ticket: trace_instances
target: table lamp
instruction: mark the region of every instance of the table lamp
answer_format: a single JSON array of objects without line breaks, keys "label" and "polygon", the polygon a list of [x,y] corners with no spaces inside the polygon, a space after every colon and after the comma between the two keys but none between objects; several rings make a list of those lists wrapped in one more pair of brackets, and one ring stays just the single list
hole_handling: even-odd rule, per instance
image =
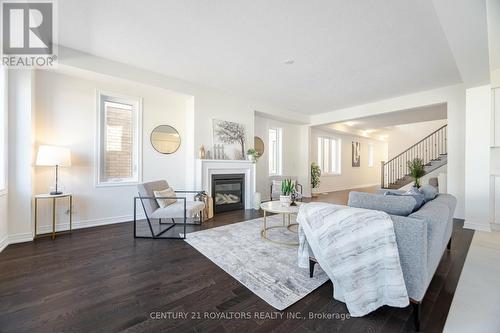
[{"label": "table lamp", "polygon": [[45,145],[41,145],[38,150],[36,162],[36,166],[55,166],[55,191],[50,192],[50,195],[59,195],[63,193],[58,190],[58,167],[69,167],[71,164],[71,156],[70,149],[62,147]]}]

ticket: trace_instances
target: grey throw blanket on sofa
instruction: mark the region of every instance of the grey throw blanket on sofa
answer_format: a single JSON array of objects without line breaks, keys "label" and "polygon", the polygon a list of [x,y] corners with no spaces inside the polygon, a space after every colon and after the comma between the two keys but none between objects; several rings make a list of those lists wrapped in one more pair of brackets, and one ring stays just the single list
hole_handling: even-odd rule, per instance
[{"label": "grey throw blanket on sofa", "polygon": [[334,286],[334,298],[345,303],[351,315],[355,317],[363,316],[384,305],[399,307],[406,307],[409,303],[407,292],[400,264],[398,251],[392,221],[389,216],[384,212],[323,203],[302,204],[297,219],[300,225],[299,230],[299,266],[307,267],[311,249],[319,264],[332,281]]}]

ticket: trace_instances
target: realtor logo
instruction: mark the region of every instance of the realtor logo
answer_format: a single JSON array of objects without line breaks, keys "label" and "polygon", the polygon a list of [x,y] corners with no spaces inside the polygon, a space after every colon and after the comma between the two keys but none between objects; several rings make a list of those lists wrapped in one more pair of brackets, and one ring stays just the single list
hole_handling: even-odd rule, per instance
[{"label": "realtor logo", "polygon": [[28,2],[10,1],[6,0],[2,2],[2,64],[11,67],[41,67],[52,66],[57,57],[54,53],[54,4],[52,1],[36,2]]}]

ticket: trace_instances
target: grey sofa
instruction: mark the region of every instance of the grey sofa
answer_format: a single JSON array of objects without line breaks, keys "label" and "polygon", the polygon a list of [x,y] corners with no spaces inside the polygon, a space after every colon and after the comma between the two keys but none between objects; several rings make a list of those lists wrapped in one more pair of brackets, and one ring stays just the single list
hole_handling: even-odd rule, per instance
[{"label": "grey sofa", "polygon": [[[390,215],[393,222],[400,259],[401,266],[409,298],[414,308],[415,322],[416,329],[420,330],[420,305],[442,257],[446,249],[451,247],[451,238],[453,223],[453,217],[456,205],[456,198],[448,194],[440,194],[434,199],[426,203],[418,210],[412,213],[413,208],[416,202],[412,196],[398,196],[357,192],[350,192],[348,206],[353,207],[385,211]],[[312,277],[315,261],[311,257],[310,264],[310,272]]]}]

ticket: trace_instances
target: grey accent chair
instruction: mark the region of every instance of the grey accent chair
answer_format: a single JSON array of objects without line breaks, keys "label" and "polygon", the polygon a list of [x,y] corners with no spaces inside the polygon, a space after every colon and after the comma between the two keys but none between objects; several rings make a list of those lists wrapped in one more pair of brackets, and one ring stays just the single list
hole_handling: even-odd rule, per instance
[{"label": "grey accent chair", "polygon": [[[154,191],[161,191],[169,188],[168,182],[164,180],[143,183],[138,185],[139,196],[134,197],[134,238],[175,239],[185,239],[187,219],[192,217],[193,221],[197,216],[199,220],[199,224],[201,224],[203,211],[205,207],[204,202],[200,201],[188,200],[186,196],[166,197],[155,197]],[[137,230],[137,200],[139,200],[144,211],[151,235],[152,236],[138,236],[136,232]],[[174,219],[183,219],[183,225],[184,233],[176,237],[159,237],[163,234],[177,225]],[[161,209],[156,200],[157,199],[176,199],[178,201]],[[171,225],[155,234],[151,223],[153,219],[157,219],[160,225]],[[196,194],[204,193],[202,191],[195,191],[175,190],[174,193],[187,194],[191,193]],[[173,222],[162,222],[162,220],[170,220]]]},{"label": "grey accent chair", "polygon": [[274,181],[278,181],[280,182],[286,179],[290,179],[295,182],[295,185],[296,191],[302,194],[303,189],[301,184],[298,183],[298,177],[294,176],[271,176],[269,177],[270,185],[270,200],[279,200],[279,198],[281,194],[281,185],[277,186],[274,186]]}]

